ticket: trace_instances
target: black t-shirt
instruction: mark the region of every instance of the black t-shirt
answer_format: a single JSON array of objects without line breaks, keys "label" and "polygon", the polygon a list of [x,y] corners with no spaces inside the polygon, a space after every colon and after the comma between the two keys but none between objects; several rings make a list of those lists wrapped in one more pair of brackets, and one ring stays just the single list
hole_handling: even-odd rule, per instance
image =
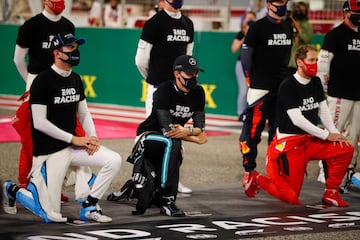
[{"label": "black t-shirt", "polygon": [[323,49],[333,53],[334,55],[330,65],[330,70],[328,86],[328,93],[330,96],[359,101],[360,99],[360,95],[359,91],[360,87],[359,73],[360,53],[360,33],[353,30],[348,27],[343,23],[330,31],[325,36],[322,48]]},{"label": "black t-shirt", "polygon": [[23,25],[19,27],[17,37],[16,44],[24,48],[29,48],[29,60],[28,71],[33,74],[37,74],[51,66],[53,62],[53,58],[49,50],[50,42],[54,35],[58,33],[65,32],[69,32],[74,34],[75,28],[73,24],[67,18],[63,17],[57,22],[52,21],[47,18],[41,13],[26,21]]},{"label": "black t-shirt", "polygon": [[290,25],[285,21],[278,23],[274,23],[269,20],[267,16],[258,20],[250,26],[244,41],[244,44],[254,49],[252,64],[252,68],[250,74],[251,81],[250,82],[250,87],[256,89],[269,90],[276,94],[279,84],[287,77],[287,67],[290,59],[293,35],[293,31]]},{"label": "black t-shirt", "polygon": [[[174,81],[168,81],[161,84],[155,92],[154,95],[152,112],[148,118],[140,124],[137,130],[137,136],[146,131],[154,131],[163,132],[164,128],[167,132],[170,123],[183,125],[193,117],[194,127],[198,127],[202,129],[205,127],[205,116],[204,112],[205,102],[205,94],[203,88],[199,85],[193,90],[186,94],[178,90]],[[166,111],[166,115],[165,119],[160,120],[157,114],[157,109]]]},{"label": "black t-shirt", "polygon": [[[30,89],[30,104],[39,104],[47,106],[47,119],[59,128],[74,135],[75,135],[76,121],[76,115],[79,102],[85,99],[83,84],[79,75],[73,72],[67,77],[63,77],[58,74],[51,68],[40,73],[35,79]],[[70,145],[71,144],[53,138],[35,129],[32,123],[33,154],[36,156],[54,153]]]},{"label": "black t-shirt", "polygon": [[293,124],[286,111],[295,108],[299,108],[304,117],[316,126],[320,120],[318,114],[320,101],[321,102],[325,100],[325,96],[321,82],[318,77],[313,77],[309,83],[305,85],[300,83],[292,76],[281,84],[279,88],[278,99],[279,130],[281,133],[296,134],[305,134],[305,131],[304,131]]},{"label": "black t-shirt", "polygon": [[188,44],[193,42],[194,32],[193,22],[186,16],[182,15],[180,19],[175,19],[171,17],[164,11],[160,11],[147,21],[144,26],[141,37],[141,39],[152,44],[153,46],[150,55],[149,67],[147,81],[149,83],[157,86],[161,83],[170,79],[173,79],[173,65],[175,58],[186,53],[186,49]]}]

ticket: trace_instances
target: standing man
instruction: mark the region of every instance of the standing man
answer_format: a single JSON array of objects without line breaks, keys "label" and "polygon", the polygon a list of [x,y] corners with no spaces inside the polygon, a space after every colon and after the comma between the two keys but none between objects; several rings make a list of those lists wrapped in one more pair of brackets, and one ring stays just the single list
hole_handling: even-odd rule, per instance
[{"label": "standing man", "polygon": [[293,34],[292,28],[284,18],[287,11],[287,0],[267,0],[266,5],[269,13],[263,18],[258,20],[250,26],[242,47],[241,59],[246,79],[247,77],[250,84],[247,97],[248,107],[244,114],[244,122],[239,141],[240,149],[243,156],[243,166],[245,170],[243,185],[245,186],[251,177],[251,172],[256,168],[257,146],[261,139],[261,134],[265,127],[266,121],[268,119],[268,142],[270,143],[274,135],[276,127],[275,110],[276,112],[276,98],[279,85],[284,80],[287,75],[287,69],[291,53]]},{"label": "standing man", "polygon": [[[120,168],[121,158],[119,154],[101,145],[96,135],[95,127],[88,109],[83,86],[80,76],[72,71],[72,66],[76,66],[80,60],[80,53],[77,47],[84,43],[84,39],[76,39],[73,34],[69,33],[60,33],[53,37],[51,44],[51,50],[55,63],[36,77],[30,89],[31,125],[34,157],[31,172],[31,180],[27,188],[20,188],[9,180],[4,183],[4,198],[3,203],[5,212],[15,214],[16,210],[15,200],[17,200],[24,206],[47,222],[62,222],[66,221],[61,212],[60,194],[64,177],[69,166],[91,166],[101,168],[86,200],[82,204],[80,210],[80,219],[101,222],[112,222],[111,218],[103,214],[98,202],[107,190]],[[88,137],[77,136],[75,130],[78,115]]]},{"label": "standing man", "polygon": [[[343,14],[344,18],[343,22],[325,35],[324,41],[319,56],[319,75],[322,80],[324,87],[328,94],[327,100],[335,125],[341,133],[346,129],[349,134],[349,137],[355,149],[354,154],[347,173],[341,186],[341,190],[344,191],[350,187],[351,179],[355,172],[357,166],[358,148],[358,141],[360,133],[360,126],[359,122],[360,116],[360,96],[359,91],[360,87],[360,83],[358,79],[358,67],[360,59],[360,35],[359,31],[360,23],[360,2],[356,0],[349,0],[344,2],[343,7]],[[356,187],[360,188],[359,183]],[[357,183],[360,181],[352,181]]]},{"label": "standing man", "polygon": [[[29,182],[29,174],[32,163],[32,146],[30,128],[30,111],[28,105],[28,92],[34,79],[38,74],[51,66],[53,62],[53,57],[51,51],[49,51],[51,41],[56,33],[67,32],[74,34],[75,30],[74,24],[66,18],[61,15],[65,8],[65,0],[44,0],[44,8],[42,12],[31,18],[19,27],[14,54],[14,62],[20,75],[26,83],[26,93],[22,99],[24,102],[20,107],[16,115],[17,119],[14,125],[21,137],[22,146],[19,159],[19,174],[18,179],[21,187],[26,187]],[[81,168],[76,171],[81,171],[87,178],[77,182],[78,187],[83,189],[88,188],[87,183],[89,179],[93,176],[90,168]],[[76,199],[85,197],[75,191]],[[68,200],[68,196],[62,195],[61,198],[64,202]],[[79,124],[77,131],[83,132]]]},{"label": "standing man", "polygon": [[[65,8],[65,0],[44,0],[44,10],[24,23],[19,29],[15,47],[14,62],[21,76],[24,80],[26,84],[26,91],[30,89],[31,84],[33,80],[38,74],[52,65],[53,59],[49,50],[50,42],[55,34],[61,32],[68,32],[75,33],[75,25],[69,20],[61,15]],[[26,58],[28,55],[28,64]]]},{"label": "standing man", "polygon": [[[248,197],[254,197],[260,188],[264,189],[269,193],[282,201],[297,205],[301,204],[299,197],[307,165],[310,160],[323,159],[327,162],[329,176],[326,181],[326,188],[323,194],[322,199],[323,204],[332,206],[345,207],[349,206],[348,202],[344,201],[339,194],[339,186],[346,172],[353,153],[353,146],[351,146],[345,136],[341,135],[333,123],[326,101],[325,96],[320,79],[316,77],[317,69],[317,52],[315,47],[311,45],[304,45],[299,47],[295,54],[295,61],[298,67],[297,72],[286,80],[280,85],[278,101],[279,117],[279,125],[276,135],[268,148],[267,153],[266,169],[268,176],[260,175],[254,170],[251,179],[245,187],[245,192]],[[321,119],[325,129],[316,126]]]},{"label": "standing man", "polygon": [[[135,59],[135,63],[141,75],[143,76],[147,83],[147,95],[145,104],[146,116],[147,117],[151,114],[153,98],[153,95],[158,86],[163,82],[168,81],[173,78],[173,72],[172,65],[177,57],[184,54],[192,55],[194,43],[194,27],[191,19],[181,14],[180,8],[181,8],[184,0],[165,0],[164,9],[146,21],[139,41]],[[190,193],[193,191],[180,183],[179,188],[179,192]]]},{"label": "standing man", "polygon": [[172,65],[176,57],[185,54],[191,54],[193,49],[194,31],[193,23],[191,19],[181,14],[182,0],[165,0],[164,11],[160,11],[151,18],[146,21],[139,41],[135,59],[135,63],[140,73],[144,78],[148,85],[146,103],[145,101],[146,112],[146,116],[150,116],[152,106],[153,93],[162,82],[171,80],[173,75]]}]

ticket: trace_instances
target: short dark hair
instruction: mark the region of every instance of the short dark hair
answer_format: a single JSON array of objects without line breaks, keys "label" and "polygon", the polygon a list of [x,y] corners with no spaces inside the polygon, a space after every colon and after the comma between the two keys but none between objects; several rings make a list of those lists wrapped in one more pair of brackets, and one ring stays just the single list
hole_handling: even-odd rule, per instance
[{"label": "short dark hair", "polygon": [[307,54],[307,52],[312,51],[317,51],[316,47],[314,45],[306,44],[304,45],[302,45],[297,48],[294,59],[295,61],[295,63],[298,59],[303,60],[306,58]]}]

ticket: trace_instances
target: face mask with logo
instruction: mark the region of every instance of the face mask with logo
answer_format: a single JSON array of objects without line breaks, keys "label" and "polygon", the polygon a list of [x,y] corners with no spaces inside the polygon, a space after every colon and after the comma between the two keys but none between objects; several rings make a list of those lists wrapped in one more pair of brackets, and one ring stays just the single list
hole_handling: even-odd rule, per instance
[{"label": "face mask with logo", "polygon": [[276,10],[275,14],[279,16],[280,17],[284,17],[286,15],[287,9],[287,5],[277,6],[272,4],[272,7],[273,5],[276,9]]},{"label": "face mask with logo", "polygon": [[69,57],[67,58],[69,59],[65,60],[61,58],[60,59],[64,62],[68,63],[72,66],[77,66],[79,64],[80,60],[80,51],[77,49],[71,52],[66,52],[60,51]]},{"label": "face mask with logo", "polygon": [[301,67],[304,73],[305,74],[310,77],[312,77],[316,76],[317,73],[317,69],[318,67],[316,62],[314,63],[309,64],[304,62],[305,61],[301,61],[304,63],[304,66]]},{"label": "face mask with logo", "polygon": [[197,84],[197,78],[196,76],[189,78],[185,78],[181,76],[180,77],[184,80],[185,84],[183,84],[184,87],[190,90],[192,90],[196,88]]},{"label": "face mask with logo", "polygon": [[51,10],[56,14],[58,15],[58,14],[62,13],[65,8],[65,2],[64,0],[56,1],[52,1],[50,0],[48,5]]},{"label": "face mask with logo", "polygon": [[358,27],[360,27],[360,14],[351,14],[349,19],[352,23],[354,25]]},{"label": "face mask with logo", "polygon": [[172,7],[176,9],[180,9],[181,8],[183,4],[183,0],[173,0],[171,4],[171,2],[168,1],[170,0],[166,0]]}]

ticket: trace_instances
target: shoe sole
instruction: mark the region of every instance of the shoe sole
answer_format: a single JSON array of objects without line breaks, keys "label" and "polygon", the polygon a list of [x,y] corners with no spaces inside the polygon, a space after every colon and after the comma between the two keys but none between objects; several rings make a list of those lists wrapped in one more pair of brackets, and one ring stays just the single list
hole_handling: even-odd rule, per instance
[{"label": "shoe sole", "polygon": [[85,221],[92,221],[102,223],[107,223],[112,222],[112,218],[108,217],[109,216],[102,215],[98,218],[96,219],[91,217],[91,215],[90,211],[101,211],[101,209],[99,205],[97,205],[95,206],[86,207],[90,209],[89,210],[83,213],[82,212],[81,208],[80,211],[80,220]]},{"label": "shoe sole", "polygon": [[187,190],[189,191],[180,190],[182,191],[178,190],[178,193],[189,194],[193,193],[192,192],[192,189],[191,191]]},{"label": "shoe sole", "polygon": [[161,209],[160,212],[161,214],[171,217],[185,217],[186,216],[185,213],[181,214],[171,214],[169,215],[166,210]]},{"label": "shoe sole", "polygon": [[322,204],[324,205],[338,207],[348,207],[349,205],[350,204],[339,205],[338,201],[332,199],[326,198],[327,199],[322,199]]},{"label": "shoe sole", "polygon": [[166,210],[165,208],[161,207],[160,209],[160,213],[166,215],[166,216],[175,217],[184,217],[186,216],[184,212],[180,213],[171,214],[170,210]]}]

